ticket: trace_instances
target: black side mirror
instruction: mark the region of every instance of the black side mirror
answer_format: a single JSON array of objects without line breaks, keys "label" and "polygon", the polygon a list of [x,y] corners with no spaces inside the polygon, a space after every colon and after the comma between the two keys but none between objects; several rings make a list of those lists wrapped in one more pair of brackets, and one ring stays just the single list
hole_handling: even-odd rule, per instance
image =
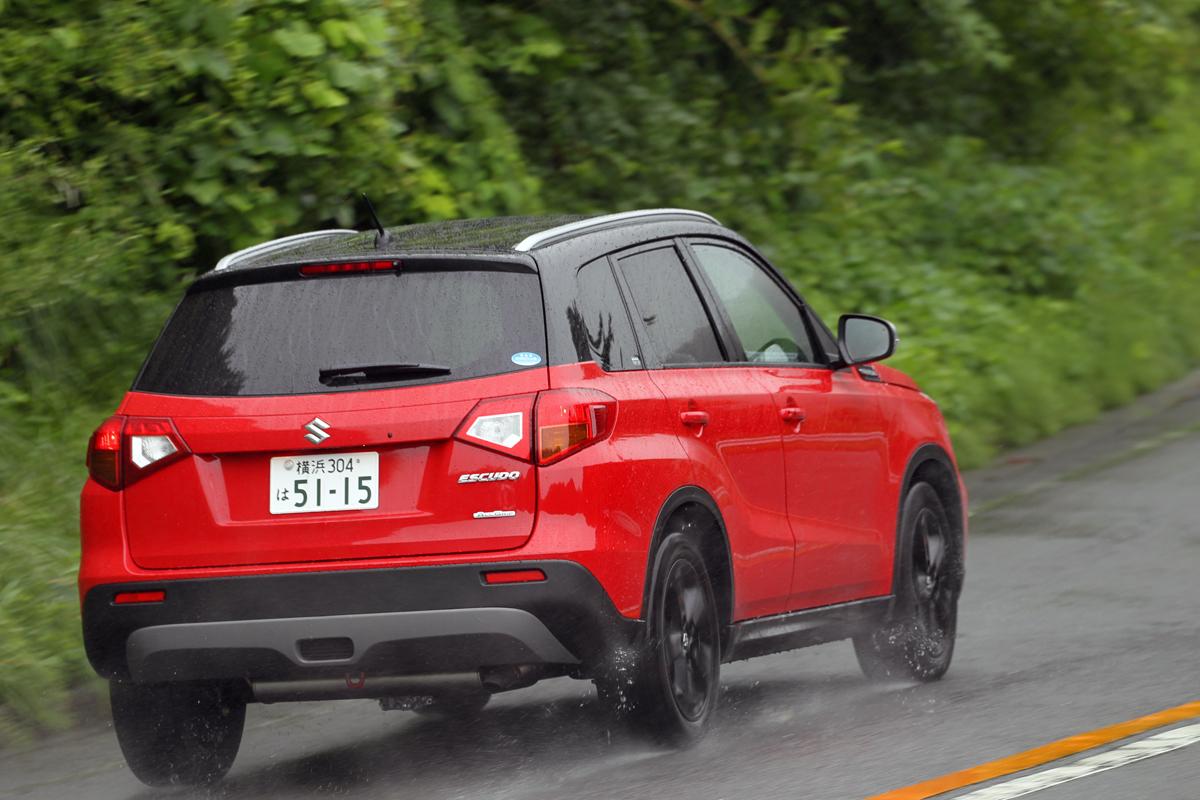
[{"label": "black side mirror", "polygon": [[838,347],[843,362],[841,366],[849,366],[882,360],[893,354],[898,340],[894,326],[886,320],[872,316],[856,314],[847,314],[840,317],[838,327]]}]

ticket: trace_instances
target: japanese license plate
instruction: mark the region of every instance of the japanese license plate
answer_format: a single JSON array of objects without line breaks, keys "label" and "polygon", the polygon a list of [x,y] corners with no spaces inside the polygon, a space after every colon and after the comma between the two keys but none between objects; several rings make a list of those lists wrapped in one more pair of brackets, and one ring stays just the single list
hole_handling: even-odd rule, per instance
[{"label": "japanese license plate", "polygon": [[379,457],[377,452],[359,452],[355,453],[323,453],[319,455],[276,457],[270,459],[270,514],[282,514],[342,511],[378,508],[379,502]]}]

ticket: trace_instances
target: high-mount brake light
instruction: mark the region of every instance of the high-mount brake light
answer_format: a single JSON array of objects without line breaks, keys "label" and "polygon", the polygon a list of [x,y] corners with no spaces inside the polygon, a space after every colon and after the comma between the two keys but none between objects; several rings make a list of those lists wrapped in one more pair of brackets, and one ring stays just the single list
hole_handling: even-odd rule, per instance
[{"label": "high-mount brake light", "polygon": [[481,400],[465,418],[455,435],[457,439],[518,458],[527,461],[531,461],[532,437],[531,423],[534,395],[519,395]]},{"label": "high-mount brake light", "polygon": [[540,464],[553,463],[606,438],[611,432],[615,423],[617,411],[617,399],[597,390],[578,388],[542,392],[538,396],[535,414],[537,429],[537,457]]},{"label": "high-mount brake light", "polygon": [[190,452],[171,420],[166,418],[125,417],[117,415],[108,419],[96,430],[89,443],[87,463],[92,479],[109,489],[119,490],[144,476],[181,458]]},{"label": "high-mount brake light", "polygon": [[300,274],[307,277],[340,274],[393,270],[399,268],[400,262],[393,260],[375,260],[371,261],[329,263],[300,266]]}]

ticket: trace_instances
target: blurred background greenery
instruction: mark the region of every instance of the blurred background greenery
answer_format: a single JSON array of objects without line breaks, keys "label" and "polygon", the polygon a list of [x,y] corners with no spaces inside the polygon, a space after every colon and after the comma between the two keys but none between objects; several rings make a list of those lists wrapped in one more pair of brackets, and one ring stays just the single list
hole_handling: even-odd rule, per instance
[{"label": "blurred background greenery", "polygon": [[904,341],[895,362],[941,402],[964,466],[1097,414],[1179,374],[1200,360],[1200,269],[1200,0],[855,0],[791,2],[736,0],[608,0],[601,2],[420,0],[0,1],[0,448],[0,742],[69,723],[69,690],[90,680],[79,642],[74,572],[77,555],[77,500],[88,434],[116,405],[165,317],[189,280],[231,249],[299,230],[357,223],[354,192],[369,192],[388,224],[494,214],[610,211],[662,204],[710,211],[760,244],[828,320],[848,310],[881,313],[897,323]]}]

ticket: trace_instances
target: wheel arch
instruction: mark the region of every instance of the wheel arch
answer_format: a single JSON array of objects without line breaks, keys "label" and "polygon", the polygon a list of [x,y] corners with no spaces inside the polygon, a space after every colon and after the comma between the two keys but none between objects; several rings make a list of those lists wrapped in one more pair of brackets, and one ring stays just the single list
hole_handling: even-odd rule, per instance
[{"label": "wheel arch", "polygon": [[904,512],[904,503],[911,488],[918,482],[927,482],[932,486],[942,503],[959,543],[960,551],[965,548],[966,519],[957,469],[951,456],[940,444],[926,443],[916,448],[909,458],[901,484],[895,529],[895,546],[893,556],[893,596],[896,592],[895,582],[899,573],[899,561],[902,551],[902,524]]},{"label": "wheel arch", "polygon": [[643,617],[650,606],[652,582],[661,543],[670,529],[672,521],[683,514],[699,522],[698,546],[708,566],[719,613],[723,645],[726,638],[726,629],[732,622],[735,594],[731,550],[724,520],[715,501],[705,490],[696,486],[684,486],[671,493],[659,510],[646,562],[642,599]]}]

